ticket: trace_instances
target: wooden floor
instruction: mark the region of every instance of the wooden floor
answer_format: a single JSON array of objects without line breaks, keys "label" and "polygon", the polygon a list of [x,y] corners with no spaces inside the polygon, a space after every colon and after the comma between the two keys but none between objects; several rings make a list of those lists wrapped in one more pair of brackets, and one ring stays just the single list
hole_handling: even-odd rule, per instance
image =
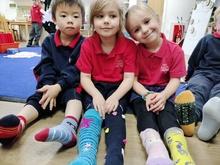
[{"label": "wooden floor", "polygon": [[[61,145],[57,143],[53,142],[49,143],[44,143],[36,142],[33,137],[36,132],[42,128],[55,126],[57,124],[62,120],[64,116],[63,112],[59,112],[51,118],[43,119],[36,123],[26,130],[24,134],[12,147],[7,149],[0,146],[0,165],[61,165],[65,165],[69,162],[75,157],[77,152],[76,147],[61,151]],[[218,135],[212,143],[205,143],[199,140],[196,136],[187,138],[189,149],[197,165],[220,165],[220,135]],[[146,156],[144,151],[141,145],[139,137],[136,128],[136,120],[132,114],[126,115],[127,131],[127,143],[125,153],[125,165],[145,165]],[[16,114],[22,108],[23,104],[19,103],[15,103],[7,102],[0,101],[0,117],[1,117],[7,114],[14,113]],[[103,133],[97,158],[97,165],[104,165],[105,147]]]}]

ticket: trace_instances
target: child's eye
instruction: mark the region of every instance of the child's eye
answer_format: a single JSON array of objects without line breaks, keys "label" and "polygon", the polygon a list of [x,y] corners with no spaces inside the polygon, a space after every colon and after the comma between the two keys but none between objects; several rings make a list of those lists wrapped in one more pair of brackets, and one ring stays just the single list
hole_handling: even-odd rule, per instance
[{"label": "child's eye", "polygon": [[139,30],[139,28],[135,28],[137,29],[134,29],[134,33],[137,33]]},{"label": "child's eye", "polygon": [[60,17],[65,18],[67,16],[65,14],[61,14]]},{"label": "child's eye", "polygon": [[145,19],[144,24],[148,24],[150,21],[150,19],[147,20],[146,21]]},{"label": "child's eye", "polygon": [[97,15],[96,18],[103,18],[103,15]]},{"label": "child's eye", "polygon": [[72,17],[76,18],[79,18],[79,15],[75,15]]},{"label": "child's eye", "polygon": [[118,16],[114,15],[110,15],[110,18],[116,18]]}]

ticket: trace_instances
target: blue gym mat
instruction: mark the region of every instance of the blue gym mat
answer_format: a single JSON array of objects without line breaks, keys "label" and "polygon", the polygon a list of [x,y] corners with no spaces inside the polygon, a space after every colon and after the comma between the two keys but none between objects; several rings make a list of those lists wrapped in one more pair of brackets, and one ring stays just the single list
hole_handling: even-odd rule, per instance
[{"label": "blue gym mat", "polygon": [[26,98],[32,94],[35,90],[36,82],[36,80],[33,73],[33,69],[37,64],[40,60],[41,47],[35,47],[31,48],[19,48],[17,53],[24,52],[27,54],[36,53],[38,54],[38,56],[19,58],[21,57],[15,58],[11,58],[5,57],[10,54],[0,54],[0,100],[8,101],[21,102],[25,102]]}]

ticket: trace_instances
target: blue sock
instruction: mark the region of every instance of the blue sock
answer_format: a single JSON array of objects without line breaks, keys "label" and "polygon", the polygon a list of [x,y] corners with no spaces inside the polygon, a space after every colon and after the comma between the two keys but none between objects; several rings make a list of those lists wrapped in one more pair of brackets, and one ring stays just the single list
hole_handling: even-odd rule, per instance
[{"label": "blue sock", "polygon": [[79,131],[78,136],[78,151],[79,155],[68,165],[96,165],[96,156],[99,142],[101,131],[102,120],[98,112],[94,109],[90,109],[86,111],[83,117],[81,122]]},{"label": "blue sock", "polygon": [[42,130],[35,135],[35,139],[38,141],[45,142],[50,142],[54,141],[59,142],[65,146],[67,147],[74,146],[75,146],[76,142],[76,133],[77,125],[78,122],[74,117],[70,116],[66,116],[62,123],[55,127],[51,128],[46,128]]}]

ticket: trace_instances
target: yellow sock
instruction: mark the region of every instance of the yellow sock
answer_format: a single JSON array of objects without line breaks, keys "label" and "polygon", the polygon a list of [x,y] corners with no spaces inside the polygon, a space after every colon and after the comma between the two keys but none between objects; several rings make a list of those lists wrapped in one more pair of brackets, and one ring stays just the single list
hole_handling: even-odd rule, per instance
[{"label": "yellow sock", "polygon": [[178,119],[181,127],[183,131],[185,136],[193,136],[195,128],[195,98],[193,94],[190,90],[188,90],[181,92],[177,97],[176,95],[175,102],[175,108],[177,112]]},{"label": "yellow sock", "polygon": [[174,127],[167,130],[164,135],[166,143],[168,147],[171,154],[171,156],[175,164],[176,165],[195,165],[195,164],[188,150],[187,143],[185,138],[183,134],[183,132],[180,128]]}]

